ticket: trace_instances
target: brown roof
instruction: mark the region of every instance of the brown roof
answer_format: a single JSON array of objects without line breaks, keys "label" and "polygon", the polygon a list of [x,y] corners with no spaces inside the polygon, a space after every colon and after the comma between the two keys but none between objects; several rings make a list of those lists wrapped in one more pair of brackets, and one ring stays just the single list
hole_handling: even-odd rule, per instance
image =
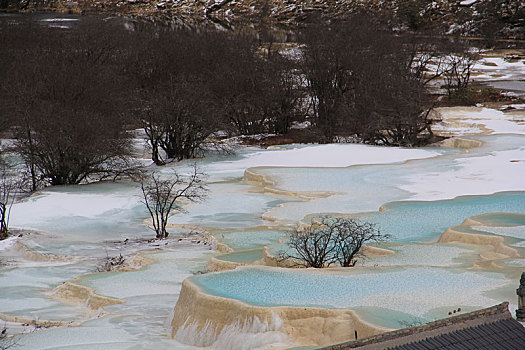
[{"label": "brown roof", "polygon": [[469,349],[484,350],[502,349],[525,350],[525,329],[521,323],[513,319],[508,309],[508,303],[506,302],[495,306],[428,323],[420,326],[402,329],[323,348],[325,350],[362,349],[420,350],[435,350],[439,349],[454,350],[465,350]]}]

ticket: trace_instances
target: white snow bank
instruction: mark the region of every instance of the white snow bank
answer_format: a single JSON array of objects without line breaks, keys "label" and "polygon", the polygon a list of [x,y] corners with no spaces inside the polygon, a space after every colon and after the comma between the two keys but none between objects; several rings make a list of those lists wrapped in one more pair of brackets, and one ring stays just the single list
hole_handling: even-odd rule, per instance
[{"label": "white snow bank", "polygon": [[42,191],[37,196],[33,196],[23,202],[14,205],[11,215],[11,222],[14,227],[29,226],[36,222],[46,222],[54,218],[75,217],[94,218],[113,213],[116,210],[131,209],[137,206],[138,198],[134,201],[132,196],[128,195],[97,194],[75,193],[67,193],[51,191]]},{"label": "white snow bank", "polygon": [[500,107],[500,110],[513,109],[525,109],[525,104],[508,104],[510,105],[505,105]]},{"label": "white snow bank", "polygon": [[525,65],[522,60],[518,60],[508,61],[501,57],[484,57],[477,62],[472,68],[472,72],[474,73],[471,78],[477,81],[490,81],[513,80],[522,80],[525,73]]},{"label": "white snow bank", "polygon": [[238,170],[243,171],[248,168],[260,166],[281,167],[344,167],[363,164],[386,164],[403,162],[412,159],[421,159],[434,157],[440,155],[440,153],[426,149],[410,149],[394,147],[389,147],[371,146],[359,144],[328,144],[326,145],[313,145],[291,148],[270,149],[248,154],[245,158],[235,161],[223,162],[210,165],[208,169],[209,173]]},{"label": "white snow bank", "polygon": [[47,19],[43,19],[40,21],[47,22],[66,22],[79,21],[79,19],[69,18],[51,18]]},{"label": "white snow bank", "polygon": [[525,134],[525,123],[522,117],[506,114],[501,111],[493,109],[468,107],[469,108],[459,108],[454,107],[450,108],[442,108],[438,109],[443,121],[433,126],[433,131],[437,133],[452,136],[483,134],[501,134],[505,133],[520,134]]},{"label": "white snow bank", "polygon": [[465,1],[461,1],[460,4],[462,6],[469,6],[477,2],[477,0],[463,0]]},{"label": "white snow bank", "polygon": [[10,249],[18,238],[17,236],[11,236],[4,240],[0,240],[0,251]]},{"label": "white snow bank", "polygon": [[464,195],[473,195],[490,194],[505,191],[525,191],[525,181],[523,181],[525,172],[525,145],[519,149],[495,152],[479,157],[460,158],[455,161],[456,169],[446,172],[429,172],[407,177],[412,183],[399,187],[415,194],[409,200],[435,200],[450,199]]},{"label": "white snow bank", "polygon": [[506,70],[516,70],[525,72],[525,66],[521,60],[517,60],[510,62],[501,57],[484,57],[475,64],[472,68],[473,71],[496,71],[500,72],[505,73]]}]

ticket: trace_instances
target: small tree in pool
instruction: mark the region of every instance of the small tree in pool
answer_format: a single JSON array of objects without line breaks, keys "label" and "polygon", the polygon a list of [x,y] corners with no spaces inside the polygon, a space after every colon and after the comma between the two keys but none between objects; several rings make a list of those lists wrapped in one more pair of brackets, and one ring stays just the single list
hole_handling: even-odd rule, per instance
[{"label": "small tree in pool", "polygon": [[368,222],[360,222],[356,220],[347,218],[323,216],[312,220],[312,224],[303,230],[296,230],[290,236],[288,243],[289,248],[291,248],[290,252],[283,254],[282,258],[291,258],[300,261],[307,267],[322,268],[337,263],[344,267],[354,267],[365,243],[384,241],[390,239],[390,235],[381,233],[376,227],[376,225]]},{"label": "small tree in pool", "polygon": [[334,244],[336,232],[321,223],[315,222],[303,230],[296,230],[291,233],[288,243],[289,248],[291,248],[291,253],[287,253],[282,256],[284,258],[291,258],[303,262],[306,267],[322,268],[327,267],[336,262],[336,247]]},{"label": "small tree in pool", "polygon": [[192,173],[186,176],[181,175],[174,171],[169,176],[163,177],[158,173],[154,172],[149,175],[142,178],[140,183],[143,196],[143,201],[152,219],[153,227],[156,233],[156,239],[162,239],[167,238],[169,234],[166,229],[169,217],[176,212],[183,212],[184,210],[176,201],[185,200],[193,202],[199,201],[203,199],[207,190],[204,181],[204,174],[200,172],[194,164]]},{"label": "small tree in pool", "polygon": [[361,255],[362,246],[367,243],[383,241],[391,239],[391,235],[381,233],[374,223],[366,222],[360,222],[353,219],[339,218],[333,218],[327,223],[324,224],[331,229],[336,232],[335,243],[336,260],[344,267],[354,267],[358,259]]}]

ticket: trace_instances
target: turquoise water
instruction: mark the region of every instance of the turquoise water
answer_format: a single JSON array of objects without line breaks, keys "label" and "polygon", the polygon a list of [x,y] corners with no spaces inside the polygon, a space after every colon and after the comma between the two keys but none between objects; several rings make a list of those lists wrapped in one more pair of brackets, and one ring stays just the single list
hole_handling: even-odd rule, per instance
[{"label": "turquoise water", "polygon": [[483,296],[482,291],[495,289],[499,287],[513,288],[502,274],[427,267],[415,267],[413,268],[393,268],[377,270],[348,269],[331,271],[284,269],[252,268],[237,268],[236,270],[191,277],[191,280],[207,293],[218,296],[240,300],[252,305],[265,306],[287,306],[332,308],[383,307],[412,315],[433,318],[433,309],[450,305],[480,306],[496,304],[497,300]]},{"label": "turquoise water", "polygon": [[141,269],[124,273],[114,272],[92,274],[85,276],[76,282],[92,288],[102,295],[118,298],[131,298],[160,295],[176,295],[180,291],[181,285],[181,281],[195,273],[203,271],[206,259],[212,256],[214,252],[210,250],[206,250],[201,246],[183,246],[147,255],[156,262]]},{"label": "turquoise water", "polygon": [[353,310],[355,310],[359,318],[364,321],[382,327],[395,329],[406,328],[408,324],[421,324],[433,321],[432,319],[424,317],[418,316],[417,317],[408,313],[393,310],[381,307],[359,307]]},{"label": "turquoise water", "polygon": [[391,266],[410,265],[452,267],[470,267],[473,263],[479,259],[480,248],[473,245],[459,244],[392,244],[386,243],[379,246],[394,251],[396,254],[370,257],[360,261],[358,265],[365,266]]},{"label": "turquoise water", "polygon": [[474,217],[472,219],[481,223],[489,225],[500,226],[525,226],[525,214],[519,215],[510,215],[503,213],[494,213],[490,214],[487,214]]},{"label": "turquoise water", "polygon": [[[125,303],[104,307],[105,316],[95,318],[76,327],[43,329],[23,336],[17,344],[17,349],[66,349],[70,350],[83,349],[174,349],[187,350],[189,347],[169,338],[170,329],[168,321],[179,295],[182,281],[193,274],[203,270],[207,261],[214,253],[202,246],[191,246],[186,245],[149,255],[156,263],[138,271],[120,273],[116,272],[85,275],[75,282],[92,288],[99,294],[123,299]],[[0,295],[14,301],[11,307],[0,302],[0,310],[19,309],[9,313],[43,319],[71,320],[82,318],[86,310],[82,305],[74,306],[68,305],[47,297],[43,293],[48,287],[52,287],[72,278],[67,271],[68,267],[54,267],[48,271],[33,269],[16,269],[1,273],[16,274],[8,276],[10,281],[18,281],[17,285],[4,288],[0,273]],[[74,276],[81,275],[87,271],[72,271]],[[34,296],[41,294],[41,298],[33,300]],[[17,304],[18,300],[26,305]]]},{"label": "turquoise water", "polygon": [[422,242],[435,241],[449,227],[460,224],[467,218],[471,216],[495,212],[518,213],[525,213],[525,192],[507,192],[492,195],[472,196],[464,196],[450,200],[426,202],[397,202],[386,205],[387,211],[360,214],[356,215],[359,219],[376,223],[381,228],[382,232],[393,235],[393,242]]},{"label": "turquoise water", "polygon": [[14,205],[11,214],[11,226],[24,229],[34,229],[42,231],[52,232],[55,237],[59,236],[70,242],[75,241],[93,242],[98,243],[105,240],[119,240],[134,237],[141,237],[151,233],[147,227],[141,224],[149,215],[141,202],[140,191],[137,185],[124,183],[98,183],[89,185],[69,186],[61,186],[41,191],[21,202]]},{"label": "turquoise water", "polygon": [[525,240],[525,225],[523,226],[504,226],[500,227],[490,226],[474,226],[474,228],[481,231],[486,234],[493,234],[516,239],[520,241]]},{"label": "turquoise water", "polygon": [[[376,267],[381,266],[413,266],[456,267],[471,267],[473,263],[479,260],[479,253],[490,248],[481,246],[458,243],[451,244],[445,243],[428,243],[424,244],[414,243],[403,243],[381,242],[370,245],[391,250],[394,254],[358,258],[358,266]],[[283,252],[291,254],[290,248],[284,242],[279,244],[273,244],[267,247],[270,255],[277,256]],[[484,233],[479,230],[474,233]]]},{"label": "turquoise water", "polygon": [[[494,182],[484,176],[498,170],[498,152],[517,151],[523,148],[523,136],[515,135],[496,135],[475,137],[483,142],[482,146],[458,154],[451,153],[435,158],[410,161],[402,164],[355,166],[344,168],[259,168],[253,169],[258,173],[268,176],[276,182],[275,188],[286,191],[307,192],[328,192],[337,194],[330,197],[311,201],[287,204],[283,207],[271,209],[268,214],[276,219],[288,222],[302,220],[305,215],[315,213],[354,213],[378,210],[380,206],[386,203],[418,197],[422,199],[446,199],[468,194],[486,193],[491,194],[500,191],[519,189],[523,191],[523,186],[518,185],[515,179],[510,189],[504,180]],[[516,178],[516,172],[507,174]],[[494,210],[499,213],[505,210]],[[517,160],[521,156],[516,154]],[[489,186],[482,186],[487,182]],[[505,155],[499,155],[505,159]]]},{"label": "turquoise water", "polygon": [[277,241],[281,238],[286,236],[286,232],[277,230],[247,230],[245,231],[232,231],[219,233],[215,233],[215,237],[230,247],[235,250],[251,249],[256,248],[261,248]]},{"label": "turquoise water", "polygon": [[263,255],[262,249],[252,249],[254,250],[249,250],[237,252],[221,255],[217,257],[218,259],[232,262],[243,263],[251,263],[257,260],[262,259]]},{"label": "turquoise water", "polygon": [[214,228],[244,229],[264,225],[266,222],[260,217],[264,212],[269,209],[277,206],[286,201],[285,199],[270,195],[261,193],[250,193],[251,186],[240,183],[226,183],[224,184],[214,184],[210,185],[210,192],[204,202],[191,204],[186,207],[188,213],[184,213],[173,215],[170,219],[170,223],[176,224],[181,223]]}]

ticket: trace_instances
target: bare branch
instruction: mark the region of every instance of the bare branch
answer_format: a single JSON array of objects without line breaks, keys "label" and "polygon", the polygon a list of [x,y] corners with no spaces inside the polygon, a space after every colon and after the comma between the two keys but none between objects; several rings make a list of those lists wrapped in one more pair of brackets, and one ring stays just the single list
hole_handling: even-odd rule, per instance
[{"label": "bare branch", "polygon": [[185,212],[179,201],[184,200],[194,202],[200,201],[204,199],[207,191],[207,187],[204,181],[205,176],[194,163],[191,175],[184,176],[174,171],[167,177],[163,177],[158,173],[154,172],[142,178],[140,181],[141,190],[143,195],[143,201],[151,217],[154,229],[156,233],[156,238],[160,239],[167,238],[169,234],[166,229],[169,217],[178,212]]},{"label": "bare branch", "polygon": [[312,224],[302,231],[295,230],[290,236],[288,241],[289,251],[281,254],[281,258],[294,259],[304,262],[305,267],[323,268],[327,267],[337,262],[344,267],[353,267],[356,263],[362,248],[366,243],[382,241],[390,239],[390,235],[381,233],[376,227],[376,225],[368,222],[359,222],[353,219],[323,216],[312,220]]}]

